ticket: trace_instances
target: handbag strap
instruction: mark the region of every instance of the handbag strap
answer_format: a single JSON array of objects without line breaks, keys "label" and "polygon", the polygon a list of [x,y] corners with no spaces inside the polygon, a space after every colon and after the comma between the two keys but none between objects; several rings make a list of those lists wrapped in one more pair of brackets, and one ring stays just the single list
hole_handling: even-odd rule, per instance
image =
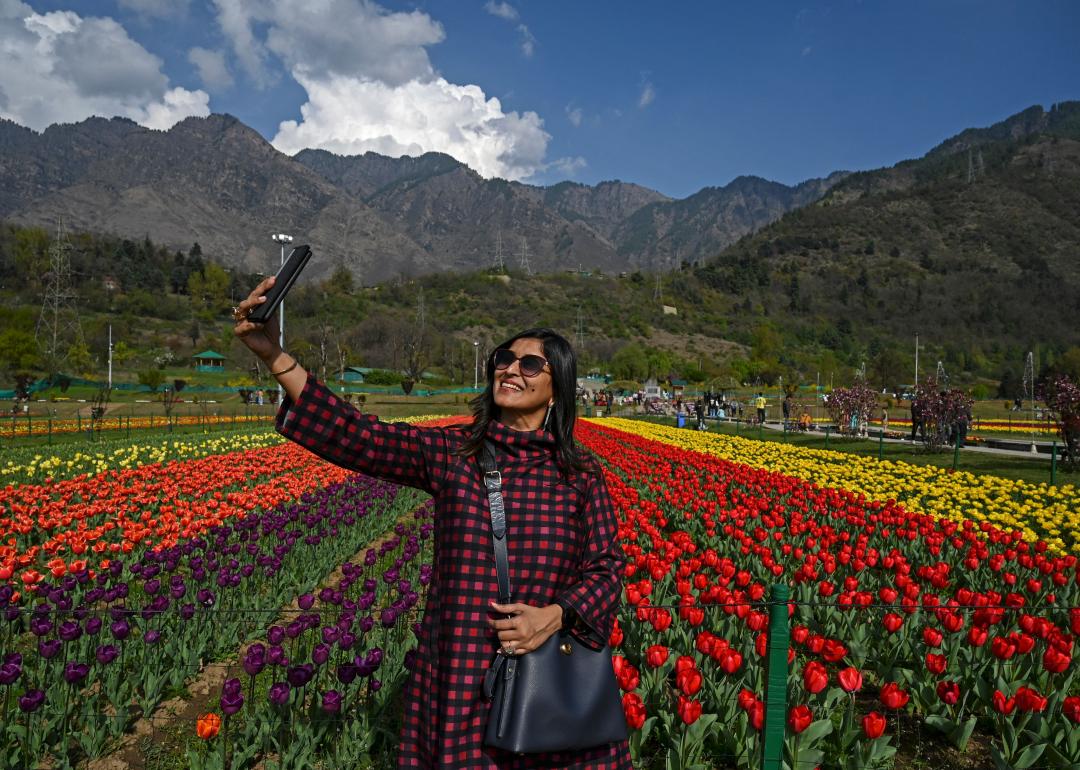
[{"label": "handbag strap", "polygon": [[512,604],[512,592],[510,584],[506,537],[505,505],[502,494],[502,478],[497,466],[494,448],[490,441],[485,441],[484,446],[479,458],[487,491],[489,512],[491,523],[493,548],[496,565],[499,599],[500,604]]}]

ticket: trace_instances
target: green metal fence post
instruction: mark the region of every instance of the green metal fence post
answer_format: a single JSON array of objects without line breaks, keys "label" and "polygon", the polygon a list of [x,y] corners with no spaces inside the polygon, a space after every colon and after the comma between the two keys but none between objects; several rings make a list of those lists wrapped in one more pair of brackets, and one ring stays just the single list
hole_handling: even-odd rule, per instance
[{"label": "green metal fence post", "polygon": [[1056,440],[1052,442],[1051,460],[1050,483],[1053,487],[1056,483]]},{"label": "green metal fence post", "polygon": [[825,447],[828,448],[829,446],[829,441],[830,437],[831,427],[827,425],[825,429]]},{"label": "green metal fence post", "polygon": [[790,635],[788,610],[789,590],[788,585],[774,584],[771,589],[770,598],[768,641],[766,655],[765,718],[763,733],[763,770],[779,770],[783,767],[784,743],[787,715],[788,652]]},{"label": "green metal fence post", "polygon": [[957,468],[959,455],[960,445],[960,434],[958,430],[956,436],[954,447],[954,454],[952,468],[955,471]]}]

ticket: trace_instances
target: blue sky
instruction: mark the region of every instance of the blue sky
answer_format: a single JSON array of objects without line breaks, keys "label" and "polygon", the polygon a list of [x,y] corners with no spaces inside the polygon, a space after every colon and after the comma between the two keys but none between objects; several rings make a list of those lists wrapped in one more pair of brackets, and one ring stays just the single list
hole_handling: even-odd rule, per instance
[{"label": "blue sky", "polygon": [[1030,106],[1080,98],[1080,4],[1071,0],[1025,2],[960,0],[803,3],[685,2],[681,3],[442,0],[414,3],[354,0],[0,0],[0,114],[39,130],[52,122],[70,122],[95,114],[119,114],[160,129],[186,116],[228,111],[288,153],[313,145],[348,155],[370,149],[394,155],[434,150],[448,152],[484,174],[547,184],[566,178],[588,183],[619,177],[679,198],[748,173],[791,184],[836,170],[870,169],[918,155],[966,127],[987,125]]}]

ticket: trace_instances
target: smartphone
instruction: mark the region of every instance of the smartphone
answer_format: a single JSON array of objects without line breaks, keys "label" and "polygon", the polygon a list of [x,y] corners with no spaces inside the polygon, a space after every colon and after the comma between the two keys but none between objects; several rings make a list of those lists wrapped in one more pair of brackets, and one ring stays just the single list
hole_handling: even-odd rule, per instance
[{"label": "smartphone", "polygon": [[310,259],[312,252],[308,245],[299,245],[294,248],[285,262],[277,273],[275,282],[266,295],[266,301],[260,305],[256,306],[248,316],[247,320],[258,323],[264,323],[269,320],[295,282],[300,273]]}]

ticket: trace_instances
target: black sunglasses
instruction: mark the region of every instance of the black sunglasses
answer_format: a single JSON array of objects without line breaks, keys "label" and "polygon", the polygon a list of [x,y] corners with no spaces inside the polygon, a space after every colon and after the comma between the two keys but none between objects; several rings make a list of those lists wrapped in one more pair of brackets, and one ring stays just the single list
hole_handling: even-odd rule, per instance
[{"label": "black sunglasses", "polygon": [[521,374],[525,377],[537,377],[549,363],[547,359],[535,354],[529,354],[519,357],[511,350],[503,348],[495,351],[493,358],[494,368],[499,371],[507,370],[516,360],[520,364],[519,369]]}]

